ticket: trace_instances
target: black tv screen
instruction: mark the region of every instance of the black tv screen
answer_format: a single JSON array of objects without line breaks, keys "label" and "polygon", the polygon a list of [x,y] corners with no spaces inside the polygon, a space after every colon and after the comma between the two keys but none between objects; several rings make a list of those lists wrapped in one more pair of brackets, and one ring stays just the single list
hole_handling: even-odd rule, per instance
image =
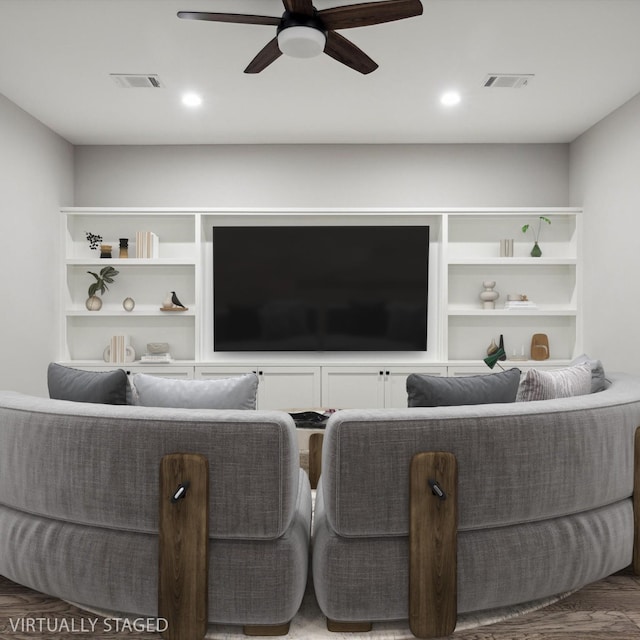
[{"label": "black tv screen", "polygon": [[427,347],[427,326],[429,226],[267,226],[263,227],[213,227],[214,351],[424,351]]}]

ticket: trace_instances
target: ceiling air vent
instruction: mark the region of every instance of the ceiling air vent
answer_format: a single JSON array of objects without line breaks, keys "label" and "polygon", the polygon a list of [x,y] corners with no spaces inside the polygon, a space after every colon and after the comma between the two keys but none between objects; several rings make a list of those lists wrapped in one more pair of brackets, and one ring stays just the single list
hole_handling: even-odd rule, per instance
[{"label": "ceiling air vent", "polygon": [[164,86],[156,74],[110,74],[111,77],[117,85],[123,88],[160,88]]},{"label": "ceiling air vent", "polygon": [[485,79],[483,85],[485,87],[514,88],[519,88],[526,87],[534,76],[534,74],[489,74]]}]

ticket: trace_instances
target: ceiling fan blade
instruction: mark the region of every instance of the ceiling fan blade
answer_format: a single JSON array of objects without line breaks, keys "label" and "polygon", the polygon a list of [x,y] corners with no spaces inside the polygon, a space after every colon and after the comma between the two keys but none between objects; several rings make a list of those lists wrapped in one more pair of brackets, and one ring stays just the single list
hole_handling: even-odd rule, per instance
[{"label": "ceiling fan blade", "polygon": [[327,33],[327,40],[324,52],[336,60],[363,74],[368,74],[378,68],[378,64],[354,44],[339,34],[332,31]]},{"label": "ceiling fan blade", "polygon": [[404,19],[420,15],[424,12],[420,0],[384,0],[379,2],[371,2],[340,6],[319,11],[318,16],[328,30],[367,26]]},{"label": "ceiling fan blade", "polygon": [[283,3],[286,10],[292,13],[300,14],[305,15],[313,15],[314,11],[312,0],[283,0]]},{"label": "ceiling fan blade", "polygon": [[232,23],[253,24],[273,26],[279,26],[281,19],[278,17],[220,13],[214,13],[191,11],[180,11],[176,14],[179,18],[186,19]]},{"label": "ceiling fan blade", "polygon": [[281,56],[282,54],[278,46],[277,37],[269,41],[261,51],[257,54],[244,71],[246,73],[259,73]]}]

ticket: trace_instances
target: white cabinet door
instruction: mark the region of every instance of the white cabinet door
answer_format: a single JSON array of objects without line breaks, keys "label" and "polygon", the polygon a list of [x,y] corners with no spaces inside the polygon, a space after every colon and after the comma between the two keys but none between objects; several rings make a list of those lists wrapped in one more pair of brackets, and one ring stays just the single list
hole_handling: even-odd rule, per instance
[{"label": "white cabinet door", "polygon": [[218,366],[203,365],[205,366],[195,366],[195,379],[217,379],[235,377],[249,373],[257,373],[257,367],[251,363],[246,365]]},{"label": "white cabinet door", "polygon": [[304,409],[311,409],[320,407],[321,402],[320,381],[320,367],[276,366],[258,367],[259,382],[258,393],[258,409],[275,409],[289,411]]},{"label": "white cabinet door", "polygon": [[445,376],[447,371],[446,366],[416,366],[394,366],[332,367],[323,367],[322,391],[323,407],[340,409],[347,408],[406,408],[408,404],[406,386],[406,377],[412,373],[422,373],[439,376]]},{"label": "white cabinet door", "polygon": [[461,365],[449,366],[447,375],[450,377],[477,375],[487,375],[496,372],[500,372],[501,370],[497,365],[492,371],[489,367],[482,364],[476,365]]},{"label": "white cabinet door", "polygon": [[170,364],[161,365],[119,364],[113,364],[109,363],[102,365],[86,364],[75,362],[61,362],[62,365],[86,371],[94,371],[99,372],[110,371],[116,369],[123,369],[128,374],[142,373],[158,377],[162,377],[178,379],[192,379],[194,376],[194,367],[190,365],[183,366]]},{"label": "white cabinet door", "polygon": [[242,366],[238,365],[226,366],[196,366],[196,377],[202,379],[217,379],[237,376],[252,372],[258,374],[259,380],[257,399],[257,408],[287,410],[308,409],[320,407],[321,394],[320,389],[320,367],[280,366],[263,366],[248,364]]},{"label": "white cabinet door", "polygon": [[384,408],[384,368],[368,366],[356,367],[336,367],[328,366],[322,368],[322,406],[326,408],[338,409],[353,408]]},{"label": "white cabinet door", "polygon": [[159,365],[137,365],[131,366],[123,365],[120,367],[132,374],[141,373],[160,377],[178,379],[192,379],[194,376],[194,370],[193,366],[178,366],[169,364],[165,365]]},{"label": "white cabinet door", "polygon": [[406,408],[408,405],[408,399],[406,387],[406,381],[408,376],[412,373],[423,374],[437,376],[447,376],[447,369],[445,366],[414,366],[410,367],[392,367],[384,369],[385,387],[385,407],[390,408]]}]

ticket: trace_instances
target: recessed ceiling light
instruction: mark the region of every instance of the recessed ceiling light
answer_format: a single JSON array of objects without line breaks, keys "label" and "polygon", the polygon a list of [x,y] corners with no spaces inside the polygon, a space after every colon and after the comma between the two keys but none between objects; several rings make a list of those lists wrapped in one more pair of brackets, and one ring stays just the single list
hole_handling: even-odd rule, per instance
[{"label": "recessed ceiling light", "polygon": [[443,93],[440,99],[441,103],[446,106],[453,106],[459,104],[461,100],[461,96],[459,92],[455,91],[448,91]]},{"label": "recessed ceiling light", "polygon": [[183,95],[182,102],[185,106],[194,107],[200,106],[202,103],[202,97],[195,93],[188,93]]}]

